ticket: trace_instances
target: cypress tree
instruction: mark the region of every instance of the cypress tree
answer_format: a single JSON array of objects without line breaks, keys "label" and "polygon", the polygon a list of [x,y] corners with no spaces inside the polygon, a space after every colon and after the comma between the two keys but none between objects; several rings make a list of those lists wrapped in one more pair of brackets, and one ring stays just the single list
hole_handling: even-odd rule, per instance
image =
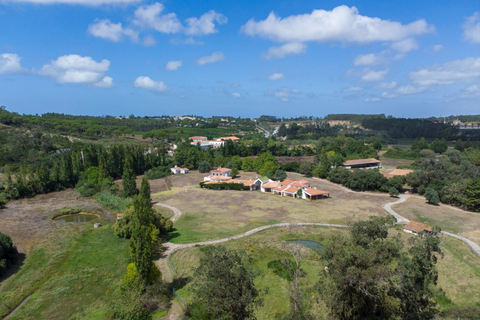
[{"label": "cypress tree", "polygon": [[135,183],[136,176],[134,171],[133,162],[131,157],[127,157],[125,161],[123,174],[122,179],[123,191],[123,195],[126,197],[130,197],[134,196],[137,192],[136,187],[136,181]]},{"label": "cypress tree", "polygon": [[141,187],[140,194],[134,197],[134,212],[132,222],[132,236],[130,240],[131,255],[141,281],[148,284],[151,280],[151,274],[153,266],[153,251],[151,234],[153,229],[152,227],[153,219],[153,210],[150,197],[150,187],[147,179],[144,176]]}]

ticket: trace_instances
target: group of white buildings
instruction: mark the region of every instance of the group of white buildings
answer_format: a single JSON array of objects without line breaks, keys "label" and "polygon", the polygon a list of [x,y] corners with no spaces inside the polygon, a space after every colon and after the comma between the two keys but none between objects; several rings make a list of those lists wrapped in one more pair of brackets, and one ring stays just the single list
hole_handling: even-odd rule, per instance
[{"label": "group of white buildings", "polygon": [[191,145],[195,145],[199,144],[202,148],[207,149],[211,146],[211,147],[215,149],[220,147],[224,145],[225,141],[231,140],[230,141],[236,142],[240,141],[240,138],[234,136],[224,137],[220,137],[213,140],[208,140],[208,138],[204,136],[192,136],[194,137],[189,137],[189,140],[192,140]]},{"label": "group of white buildings", "polygon": [[252,190],[260,190],[261,192],[274,194],[280,196],[305,199],[310,200],[316,200],[330,197],[330,192],[320,190],[311,187],[309,181],[305,180],[290,180],[276,181],[272,180],[267,177],[258,178],[254,180],[250,179],[234,179],[230,176],[232,171],[230,168],[219,168],[211,171],[209,176],[204,177],[204,184],[235,183],[242,184],[249,187]]}]

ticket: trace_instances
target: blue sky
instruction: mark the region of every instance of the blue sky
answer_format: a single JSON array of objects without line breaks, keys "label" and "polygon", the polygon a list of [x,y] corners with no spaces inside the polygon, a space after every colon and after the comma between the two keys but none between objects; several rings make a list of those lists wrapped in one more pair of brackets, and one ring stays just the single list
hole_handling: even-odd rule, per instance
[{"label": "blue sky", "polygon": [[0,0],[0,104],[13,111],[24,113],[54,112],[97,115],[225,115],[254,117],[264,114],[283,116],[311,115],[321,116],[331,113],[383,113],[406,117],[417,117],[480,113],[480,1],[360,1],[170,1],[106,0]]}]

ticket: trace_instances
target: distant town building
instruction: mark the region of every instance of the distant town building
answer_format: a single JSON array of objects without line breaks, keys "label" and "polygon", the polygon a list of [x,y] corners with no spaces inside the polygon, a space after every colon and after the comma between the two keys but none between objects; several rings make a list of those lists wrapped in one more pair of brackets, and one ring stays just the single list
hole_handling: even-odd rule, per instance
[{"label": "distant town building", "polygon": [[208,138],[204,136],[193,136],[188,138],[190,139],[188,140],[192,140],[195,143],[205,141],[209,140],[208,139]]}]

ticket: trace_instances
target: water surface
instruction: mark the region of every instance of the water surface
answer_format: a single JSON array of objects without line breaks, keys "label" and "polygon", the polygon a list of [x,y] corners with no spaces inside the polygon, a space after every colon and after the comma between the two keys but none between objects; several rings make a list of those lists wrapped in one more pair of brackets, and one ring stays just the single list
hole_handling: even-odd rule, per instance
[{"label": "water surface", "polygon": [[299,243],[300,244],[305,246],[309,248],[315,252],[321,252],[319,251],[323,250],[323,245],[317,242],[308,240],[288,240],[287,242]]}]

